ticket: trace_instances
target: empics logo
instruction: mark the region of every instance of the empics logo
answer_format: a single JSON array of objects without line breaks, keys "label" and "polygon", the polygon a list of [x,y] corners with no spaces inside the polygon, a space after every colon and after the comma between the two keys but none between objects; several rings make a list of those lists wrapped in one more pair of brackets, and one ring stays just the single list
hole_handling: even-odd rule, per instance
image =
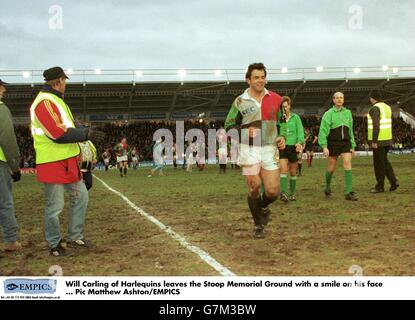
[{"label": "empics logo", "polygon": [[15,283],[11,283],[7,285],[6,288],[11,291],[16,289],[17,287],[18,289],[18,285],[15,284]]},{"label": "empics logo", "polygon": [[4,289],[5,293],[18,293],[16,292],[31,294],[48,293],[53,294],[56,290],[56,280],[46,279],[34,279],[36,280],[28,279],[8,279],[4,281]]}]

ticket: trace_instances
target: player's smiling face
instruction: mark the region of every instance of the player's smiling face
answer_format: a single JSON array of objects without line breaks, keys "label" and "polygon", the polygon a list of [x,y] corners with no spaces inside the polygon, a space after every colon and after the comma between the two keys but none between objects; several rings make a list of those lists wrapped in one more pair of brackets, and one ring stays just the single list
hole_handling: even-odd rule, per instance
[{"label": "player's smiling face", "polygon": [[264,90],[266,81],[265,71],[263,70],[254,69],[251,73],[251,77],[247,79],[250,89],[260,93]]}]

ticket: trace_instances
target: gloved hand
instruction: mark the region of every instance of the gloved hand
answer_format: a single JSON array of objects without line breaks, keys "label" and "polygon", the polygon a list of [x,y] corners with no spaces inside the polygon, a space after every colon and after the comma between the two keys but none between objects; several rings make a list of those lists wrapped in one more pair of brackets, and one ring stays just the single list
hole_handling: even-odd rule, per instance
[{"label": "gloved hand", "polygon": [[16,171],[12,173],[11,174],[13,181],[16,182],[20,180],[21,179],[21,175],[20,170],[18,171]]},{"label": "gloved hand", "polygon": [[92,141],[93,142],[98,143],[104,141],[105,137],[105,133],[102,131],[98,129],[89,128],[88,134],[87,135],[87,139]]}]

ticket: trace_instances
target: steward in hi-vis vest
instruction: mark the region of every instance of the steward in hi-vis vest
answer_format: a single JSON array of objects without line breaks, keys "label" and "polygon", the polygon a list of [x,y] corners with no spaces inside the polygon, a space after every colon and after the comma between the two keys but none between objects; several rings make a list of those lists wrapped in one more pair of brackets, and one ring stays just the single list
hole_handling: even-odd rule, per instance
[{"label": "steward in hi-vis vest", "polygon": [[398,182],[393,169],[387,158],[390,146],[391,146],[393,137],[392,132],[392,112],[390,106],[383,102],[380,91],[375,90],[370,93],[370,101],[372,105],[367,116],[368,120],[368,140],[371,144],[373,151],[373,162],[376,179],[377,182],[375,186],[371,191],[373,193],[379,193],[384,192],[384,182],[386,176],[389,181],[390,185],[390,191],[396,190],[399,186]]},{"label": "steward in hi-vis vest", "polygon": [[[73,117],[66,103],[58,96],[50,92],[46,92],[40,91],[30,108],[31,120],[31,128],[34,144],[34,148],[36,152],[36,164],[43,164],[71,158],[77,156],[80,152],[79,146],[76,142],[72,143],[67,143],[61,144],[54,141],[54,139],[46,134],[47,129],[42,126],[37,117],[35,111],[40,103],[44,104],[48,109],[56,117],[60,117],[60,119],[55,119],[57,124],[61,126],[62,130],[67,132],[68,128],[75,128]],[[54,113],[52,105],[53,105],[59,110],[59,116],[56,112]],[[59,124],[59,120],[61,120],[60,124]]]},{"label": "steward in hi-vis vest", "polygon": [[101,131],[76,125],[70,109],[64,100],[64,95],[68,78],[62,68],[54,67],[44,71],[45,84],[30,107],[31,121],[31,128],[36,156],[37,180],[44,183],[46,200],[45,215],[45,235],[52,256],[63,256],[68,255],[65,248],[62,244],[63,239],[60,233],[59,215],[64,206],[64,195],[65,189],[69,194],[70,200],[68,233],[66,237],[67,247],[87,247],[89,242],[84,239],[83,231],[88,200],[88,193],[84,183],[81,179],[81,174],[78,161],[80,152],[78,143],[89,140],[102,141],[105,135]]},{"label": "steward in hi-vis vest", "polygon": [[369,112],[367,116],[368,120],[368,141],[373,142],[378,142],[382,141],[387,143],[381,143],[385,145],[390,145],[392,141],[392,114],[391,109],[388,105],[383,102],[376,102],[371,108],[378,108],[380,117],[379,118],[379,124],[380,125],[376,126],[375,139],[373,138],[374,136],[373,129],[374,131],[373,120]]}]

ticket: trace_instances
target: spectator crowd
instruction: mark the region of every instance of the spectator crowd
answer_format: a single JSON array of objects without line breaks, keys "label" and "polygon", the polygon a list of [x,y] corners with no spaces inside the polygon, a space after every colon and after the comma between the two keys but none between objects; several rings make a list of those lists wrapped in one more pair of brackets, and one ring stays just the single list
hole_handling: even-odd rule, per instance
[{"label": "spectator crowd", "polygon": [[[139,161],[152,161],[153,133],[159,129],[167,129],[171,131],[175,140],[176,132],[176,121],[156,120],[157,121],[135,122],[115,122],[96,125],[106,133],[106,138],[103,143],[97,146],[99,161],[103,161],[100,156],[104,151],[108,151],[115,160],[114,147],[124,136],[131,150],[135,147],[138,152]],[[30,128],[28,125],[17,125],[15,128],[16,135],[22,158],[21,168],[31,168],[35,167],[35,156]],[[401,118],[394,118],[393,123],[394,149],[406,149],[415,148],[415,130]],[[357,150],[367,150],[367,119],[364,117],[354,117],[354,131]],[[184,122],[184,134],[191,129],[201,129],[205,134],[207,146],[208,129],[218,129],[223,125],[223,121],[208,121],[190,120]],[[320,118],[313,116],[307,116],[302,118],[304,128],[309,128],[314,135],[318,135]]]}]

